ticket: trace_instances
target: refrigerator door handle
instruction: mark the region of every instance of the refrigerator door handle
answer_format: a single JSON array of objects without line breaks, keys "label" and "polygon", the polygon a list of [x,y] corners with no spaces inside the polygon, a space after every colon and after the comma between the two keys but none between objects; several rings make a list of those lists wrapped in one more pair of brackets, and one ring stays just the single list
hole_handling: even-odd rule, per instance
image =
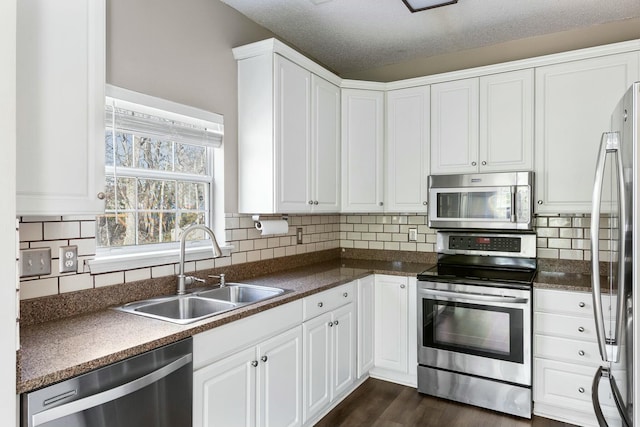
[{"label": "refrigerator door handle", "polygon": [[625,240],[627,227],[630,223],[630,218],[627,218],[628,213],[627,208],[627,199],[625,196],[625,189],[624,172],[622,160],[622,153],[619,148],[620,136],[619,132],[613,132],[614,136],[616,151],[617,169],[619,214],[618,223],[618,262],[617,305],[616,322],[611,343],[611,355],[610,360],[613,362],[619,362],[620,354],[620,347],[625,329],[626,301],[626,273],[625,262],[627,255],[626,251],[627,247]]},{"label": "refrigerator door handle", "polygon": [[605,418],[600,405],[598,392],[599,388],[599,384],[602,377],[608,375],[608,369],[600,366],[596,372],[592,384],[592,401],[595,413],[598,423],[600,427],[608,427],[608,425]]},{"label": "refrigerator door handle", "polygon": [[617,133],[613,132],[604,132],[602,136],[597,160],[592,199],[592,208],[590,234],[592,272],[591,277],[596,333],[598,340],[599,351],[603,361],[609,361],[607,349],[601,295],[600,273],[599,262],[600,264],[599,251],[600,207],[602,195],[602,185],[604,177],[604,172],[607,152],[619,152]]}]

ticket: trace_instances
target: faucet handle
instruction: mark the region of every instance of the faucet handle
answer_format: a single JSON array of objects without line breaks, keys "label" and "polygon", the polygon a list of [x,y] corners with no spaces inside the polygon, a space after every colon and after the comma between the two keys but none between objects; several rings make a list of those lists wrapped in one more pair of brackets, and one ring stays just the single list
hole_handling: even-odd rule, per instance
[{"label": "faucet handle", "polygon": [[191,285],[195,282],[199,282],[203,283],[207,282],[203,279],[202,279],[192,276],[185,276],[185,285]]},{"label": "faucet handle", "polygon": [[220,286],[223,287],[225,286],[225,273],[221,273],[220,275],[208,275],[209,278],[219,278],[220,280]]}]

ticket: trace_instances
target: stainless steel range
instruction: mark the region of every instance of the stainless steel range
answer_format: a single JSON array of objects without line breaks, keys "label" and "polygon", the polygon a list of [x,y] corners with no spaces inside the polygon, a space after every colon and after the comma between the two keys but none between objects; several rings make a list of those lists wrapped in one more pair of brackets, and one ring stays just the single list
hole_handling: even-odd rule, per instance
[{"label": "stainless steel range", "polygon": [[438,265],[418,275],[418,392],[467,403],[531,419],[532,403],[532,285],[536,270],[536,235],[532,233],[520,234],[473,231],[442,231],[437,234]]}]

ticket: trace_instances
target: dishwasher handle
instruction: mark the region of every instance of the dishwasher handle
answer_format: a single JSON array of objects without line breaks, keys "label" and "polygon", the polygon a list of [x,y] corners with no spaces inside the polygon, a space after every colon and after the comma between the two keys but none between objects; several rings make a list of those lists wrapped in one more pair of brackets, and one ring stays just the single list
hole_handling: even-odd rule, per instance
[{"label": "dishwasher handle", "polygon": [[146,375],[129,382],[105,391],[37,413],[32,415],[33,426],[35,427],[75,413],[78,413],[83,411],[117,399],[135,392],[162,379],[188,364],[192,362],[192,354],[187,354],[164,366]]},{"label": "dishwasher handle", "polygon": [[424,294],[436,297],[444,297],[449,299],[464,300],[499,303],[522,304],[527,304],[530,300],[528,298],[508,296],[493,295],[489,295],[461,292],[440,290],[426,289],[421,289],[420,292]]}]

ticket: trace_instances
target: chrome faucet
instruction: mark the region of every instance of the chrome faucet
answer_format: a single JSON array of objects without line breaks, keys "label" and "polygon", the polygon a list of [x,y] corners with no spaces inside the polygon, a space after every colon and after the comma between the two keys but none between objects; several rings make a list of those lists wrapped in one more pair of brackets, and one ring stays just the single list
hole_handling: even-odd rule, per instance
[{"label": "chrome faucet", "polygon": [[212,278],[218,278],[219,280],[219,286],[222,288],[226,286],[226,284],[225,273],[221,273],[220,275],[210,275],[207,277]]},{"label": "chrome faucet", "polygon": [[186,237],[194,230],[201,230],[206,232],[210,237],[212,242],[213,256],[215,258],[222,256],[222,252],[219,246],[212,230],[207,226],[200,224],[196,224],[190,226],[183,231],[180,240],[180,248],[179,269],[177,291],[177,295],[184,295],[186,291],[186,285],[190,285],[194,283],[194,281],[201,281],[203,280],[190,276],[185,276],[184,271]]}]

